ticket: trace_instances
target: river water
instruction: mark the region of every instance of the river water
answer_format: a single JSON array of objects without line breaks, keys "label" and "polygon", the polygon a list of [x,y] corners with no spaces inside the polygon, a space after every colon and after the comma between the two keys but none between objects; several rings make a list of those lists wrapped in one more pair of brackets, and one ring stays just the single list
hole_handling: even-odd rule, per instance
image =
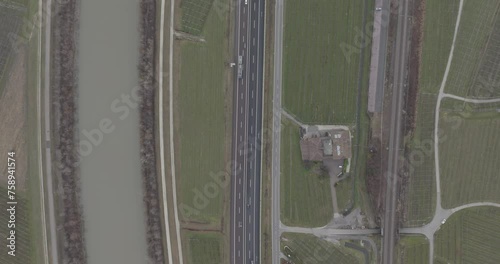
[{"label": "river water", "polygon": [[78,97],[79,117],[81,167],[81,186],[85,228],[86,247],[89,264],[134,264],[147,263],[147,257],[145,226],[145,217],[142,198],[143,194],[139,154],[139,116],[135,89],[138,83],[139,33],[139,0],[83,0],[81,4],[79,46],[79,93]]}]

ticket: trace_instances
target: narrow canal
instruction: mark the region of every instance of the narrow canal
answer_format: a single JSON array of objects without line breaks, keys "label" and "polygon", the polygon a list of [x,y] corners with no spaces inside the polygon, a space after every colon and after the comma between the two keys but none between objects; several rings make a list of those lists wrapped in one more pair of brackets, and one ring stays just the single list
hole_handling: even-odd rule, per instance
[{"label": "narrow canal", "polygon": [[134,264],[147,263],[147,253],[145,229],[145,216],[143,206],[143,191],[139,155],[139,114],[137,106],[138,101],[135,88],[138,84],[139,36],[139,0],[83,0],[81,4],[79,42],[79,58],[78,109],[81,164],[81,186],[85,228],[86,249],[89,264]]}]

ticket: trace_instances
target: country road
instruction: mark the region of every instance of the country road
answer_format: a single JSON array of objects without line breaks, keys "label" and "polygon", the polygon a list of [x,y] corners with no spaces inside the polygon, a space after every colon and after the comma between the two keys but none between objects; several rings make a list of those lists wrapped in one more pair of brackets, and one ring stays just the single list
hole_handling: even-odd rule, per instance
[{"label": "country road", "polygon": [[[48,197],[50,236],[50,246],[51,264],[59,264],[59,258],[57,238],[57,230],[55,206],[53,185],[52,164],[51,155],[52,151],[51,146],[51,110],[50,91],[51,63],[50,65],[51,59],[51,36],[52,0],[46,0],[46,5],[42,12],[45,12],[43,16],[45,18],[44,23],[40,28],[45,28],[45,33],[44,37],[45,41],[44,48],[45,48],[44,55],[44,93],[43,91],[44,104],[43,108],[44,114],[44,132],[45,138],[44,142],[45,148],[45,154],[39,158],[45,159],[45,168],[44,175],[46,182],[46,192],[42,194]],[[45,179],[41,179],[42,182]]]},{"label": "country road", "polygon": [[274,41],[274,69],[273,92],[273,106],[272,141],[272,206],[271,210],[272,254],[272,264],[280,264],[280,198],[280,154],[281,132],[281,113],[282,109],[281,100],[282,70],[283,26],[284,0],[276,0],[275,10]]}]

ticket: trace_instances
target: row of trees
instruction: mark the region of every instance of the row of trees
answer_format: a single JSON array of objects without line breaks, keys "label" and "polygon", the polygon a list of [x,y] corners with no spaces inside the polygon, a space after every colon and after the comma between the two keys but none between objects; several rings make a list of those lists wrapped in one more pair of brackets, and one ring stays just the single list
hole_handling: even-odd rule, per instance
[{"label": "row of trees", "polygon": [[141,0],[141,23],[140,27],[141,31],[141,37],[139,71],[140,93],[141,97],[140,108],[141,165],[144,189],[144,201],[147,219],[146,232],[148,244],[148,253],[151,263],[157,264],[164,263],[164,257],[162,239],[162,229],[160,205],[158,199],[158,182],[156,170],[155,141],[155,65],[155,38],[156,34],[155,30],[156,8],[154,0]]},{"label": "row of trees", "polygon": [[78,0],[66,0],[64,1],[56,1],[53,18],[53,53],[53,76],[52,85],[55,120],[57,129],[54,136],[57,140],[56,145],[56,161],[58,165],[58,172],[60,179],[60,186],[62,186],[61,213],[63,218],[62,227],[63,234],[61,242],[63,263],[74,264],[83,264],[87,262],[83,232],[82,210],[80,196],[80,177],[78,169],[78,156],[76,150],[77,135],[76,106],[77,73],[76,68],[77,51],[75,38],[78,27],[78,12],[79,4]]}]

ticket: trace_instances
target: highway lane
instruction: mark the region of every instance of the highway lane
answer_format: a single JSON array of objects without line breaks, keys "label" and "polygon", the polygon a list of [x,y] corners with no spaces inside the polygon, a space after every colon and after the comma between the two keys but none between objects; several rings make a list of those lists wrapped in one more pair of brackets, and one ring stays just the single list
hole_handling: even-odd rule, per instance
[{"label": "highway lane", "polygon": [[235,71],[235,80],[233,120],[233,166],[231,196],[231,263],[259,263],[260,259],[260,192],[261,158],[262,113],[263,69],[264,23],[264,0],[239,0],[237,3],[235,45],[236,62]]},{"label": "highway lane", "polygon": [[407,33],[408,25],[408,0],[400,0],[399,3],[397,28],[394,61],[394,75],[393,84],[391,113],[390,130],[388,167],[386,175],[387,183],[384,218],[383,227],[384,227],[383,240],[382,263],[387,264],[393,263],[394,253],[394,244],[398,226],[396,214],[396,203],[398,191],[397,189],[398,171],[398,160],[400,152],[402,123],[403,97],[405,88],[406,76],[408,37]]}]

